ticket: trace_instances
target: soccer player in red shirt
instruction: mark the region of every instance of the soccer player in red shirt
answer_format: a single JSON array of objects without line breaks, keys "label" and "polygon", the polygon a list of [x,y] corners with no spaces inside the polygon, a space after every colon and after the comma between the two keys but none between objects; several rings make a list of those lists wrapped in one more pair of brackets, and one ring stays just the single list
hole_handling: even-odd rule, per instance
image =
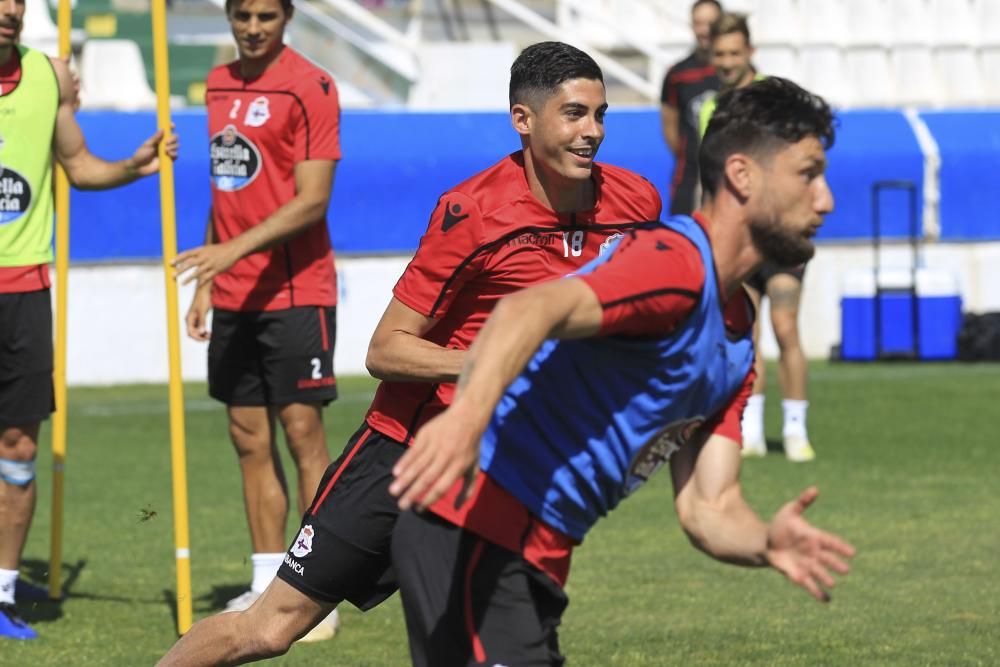
[{"label": "soccer player in red shirt", "polygon": [[812,238],[835,202],[825,177],[826,149],[834,141],[833,116],[825,102],[791,82],[774,77],[722,95],[701,150],[701,178],[707,196],[696,218],[672,216],[659,227],[630,232],[610,254],[569,278],[535,286],[500,301],[469,351],[452,406],[422,428],[398,463],[391,491],[400,495],[400,508],[430,507],[432,512],[400,514],[393,536],[393,561],[401,592],[414,667],[493,665],[562,665],[557,631],[568,600],[564,590],[571,550],[596,523],[669,463],[679,523],[694,546],[717,560],[747,567],[771,567],[824,603],[829,601],[835,574],[847,574],[854,547],[837,536],[812,526],[802,515],[819,495],[815,487],[804,490],[765,523],[743,498],[740,481],[740,415],[753,386],[752,305],[742,283],[766,259],[784,267],[808,260],[814,252]]},{"label": "soccer player in red shirt", "polygon": [[656,223],[661,211],[660,198],[651,183],[627,170],[594,162],[604,135],[603,119],[607,106],[601,69],[587,54],[563,43],[549,42],[528,46],[511,67],[510,104],[512,122],[523,148],[441,195],[415,256],[397,284],[371,342],[367,362],[370,372],[382,380],[368,415],[337,461],[331,464],[274,581],[253,607],[243,613],[218,615],[198,622],[163,660],[164,665],[232,664],[281,654],[344,599],[367,611],[397,590],[389,546],[399,510],[388,490],[394,464],[402,456],[417,429],[448,406],[469,345],[500,298],[517,290],[573,272],[602,254],[621,234]]},{"label": "soccer player in red shirt", "polygon": [[[252,547],[253,576],[250,591],[228,602],[227,610],[246,609],[267,586],[283,559],[286,542],[285,528],[289,502],[280,462],[275,451],[275,417],[280,422],[298,471],[298,510],[303,513],[330,461],[322,421],[322,407],[337,397],[333,363],[335,332],[336,280],[332,250],[325,218],[336,166],[340,156],[338,95],[331,77],[283,44],[283,32],[292,15],[291,0],[227,0],[226,9],[240,59],[212,70],[207,81],[212,197],[206,245],[179,254],[175,263],[178,273],[197,281],[197,290],[187,316],[188,334],[197,340],[209,340],[209,393],[227,405],[230,435],[239,459]],[[310,639],[331,637],[336,624],[335,614]],[[205,327],[208,309],[215,308],[211,337]]]}]

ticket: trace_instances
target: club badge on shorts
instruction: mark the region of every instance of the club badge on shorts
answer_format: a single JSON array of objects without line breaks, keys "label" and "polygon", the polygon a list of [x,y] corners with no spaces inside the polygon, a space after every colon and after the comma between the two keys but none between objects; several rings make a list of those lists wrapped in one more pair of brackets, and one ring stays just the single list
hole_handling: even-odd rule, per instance
[{"label": "club badge on shorts", "polygon": [[312,544],[315,533],[312,525],[306,525],[300,531],[295,541],[290,550],[293,555],[298,558],[302,558],[308,555],[312,550]]}]

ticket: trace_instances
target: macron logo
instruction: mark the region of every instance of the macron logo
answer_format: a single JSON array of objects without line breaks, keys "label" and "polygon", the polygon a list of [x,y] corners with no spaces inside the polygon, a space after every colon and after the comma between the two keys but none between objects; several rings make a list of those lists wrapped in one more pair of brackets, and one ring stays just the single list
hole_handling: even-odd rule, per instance
[{"label": "macron logo", "polygon": [[468,214],[460,215],[462,211],[462,208],[460,204],[456,204],[453,206],[446,202],[445,207],[445,212],[442,225],[442,231],[447,232],[453,227],[470,216]]}]

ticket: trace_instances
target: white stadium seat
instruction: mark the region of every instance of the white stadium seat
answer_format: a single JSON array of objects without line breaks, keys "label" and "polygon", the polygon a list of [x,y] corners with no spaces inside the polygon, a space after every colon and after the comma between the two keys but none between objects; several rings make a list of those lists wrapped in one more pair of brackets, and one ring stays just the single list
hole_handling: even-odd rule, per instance
[{"label": "white stadium seat", "polygon": [[937,59],[943,96],[942,101],[948,105],[977,106],[986,103],[986,94],[982,74],[980,60],[976,51],[971,47],[944,47],[937,50]]},{"label": "white stadium seat", "polygon": [[797,53],[794,48],[787,46],[764,45],[757,47],[753,60],[755,66],[762,74],[779,76],[796,81],[800,79],[801,75]]},{"label": "white stadium seat", "polygon": [[847,44],[853,46],[882,46],[894,37],[891,27],[892,23],[889,0],[849,0],[846,4],[847,22]]},{"label": "white stadium seat", "polygon": [[[797,45],[801,37],[802,31],[802,25],[799,13],[799,3],[794,0],[770,0],[765,3],[760,3],[756,9],[750,14],[748,20],[752,41],[757,45]],[[729,3],[724,4],[728,9]]]},{"label": "white stadium seat", "polygon": [[845,61],[843,52],[840,48],[832,46],[804,46],[800,51],[801,84],[810,90],[822,96],[830,103],[838,107],[849,106],[854,102],[853,90],[845,69]]},{"label": "white stadium seat", "polygon": [[892,37],[886,41],[893,44],[927,45],[931,43],[934,31],[932,21],[932,15],[928,0],[890,0],[889,15],[892,18],[888,28],[892,31]]},{"label": "white stadium seat", "polygon": [[892,61],[895,78],[898,103],[905,105],[928,106],[940,105],[943,95],[939,80],[939,73],[933,51],[927,46],[904,46],[896,46],[892,54]]},{"label": "white stadium seat", "polygon": [[470,110],[506,110],[510,106],[507,94],[510,64],[517,55],[514,45],[509,42],[443,42],[422,44],[418,49],[421,76],[410,92],[409,109],[449,109],[460,108]]},{"label": "white stadium seat", "polygon": [[750,15],[756,14],[760,8],[761,0],[729,0],[723,4],[725,11],[747,14]]},{"label": "white stadium seat", "polygon": [[979,31],[977,43],[981,46],[986,47],[1000,47],[1000,3],[995,0],[980,0],[976,17],[976,23]]},{"label": "white stadium seat", "polygon": [[120,110],[134,110],[156,108],[156,97],[147,80],[140,48],[134,41],[115,39],[91,39],[84,44],[80,67],[81,89],[81,103],[84,108],[112,108]]},{"label": "white stadium seat", "polygon": [[840,46],[847,41],[847,4],[845,0],[801,0],[801,13],[803,24],[803,43],[808,44]]},{"label": "white stadium seat", "polygon": [[976,22],[979,7],[975,0],[931,0],[931,15],[934,28],[933,33],[933,44],[940,46],[971,46],[975,44],[978,38],[979,34]]},{"label": "white stadium seat", "polygon": [[985,102],[994,105],[1000,105],[1000,46],[987,48],[980,49],[980,62],[981,72],[983,76]]},{"label": "white stadium seat", "polygon": [[887,51],[881,48],[855,48],[847,51],[845,55],[846,65],[845,70],[853,87],[853,105],[858,106],[890,106],[896,103],[896,92]]}]

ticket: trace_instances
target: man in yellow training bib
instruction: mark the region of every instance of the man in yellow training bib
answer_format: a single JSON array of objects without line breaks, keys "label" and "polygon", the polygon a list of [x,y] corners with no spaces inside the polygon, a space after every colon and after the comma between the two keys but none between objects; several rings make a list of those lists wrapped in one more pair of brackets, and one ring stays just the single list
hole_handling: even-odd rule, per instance
[{"label": "man in yellow training bib", "polygon": [[[131,158],[110,163],[90,154],[74,114],[75,89],[67,64],[17,44],[25,12],[25,0],[0,0],[0,638],[33,639],[38,634],[21,619],[14,605],[17,583],[19,562],[35,505],[35,462],[40,424],[54,410],[52,324],[48,266],[53,259],[52,244],[53,228],[52,157],[63,166],[72,185],[81,189],[104,189],[119,186],[159,171],[157,151],[164,134],[159,131],[139,146]],[[171,136],[166,141],[167,154],[176,159],[178,142]]]}]

